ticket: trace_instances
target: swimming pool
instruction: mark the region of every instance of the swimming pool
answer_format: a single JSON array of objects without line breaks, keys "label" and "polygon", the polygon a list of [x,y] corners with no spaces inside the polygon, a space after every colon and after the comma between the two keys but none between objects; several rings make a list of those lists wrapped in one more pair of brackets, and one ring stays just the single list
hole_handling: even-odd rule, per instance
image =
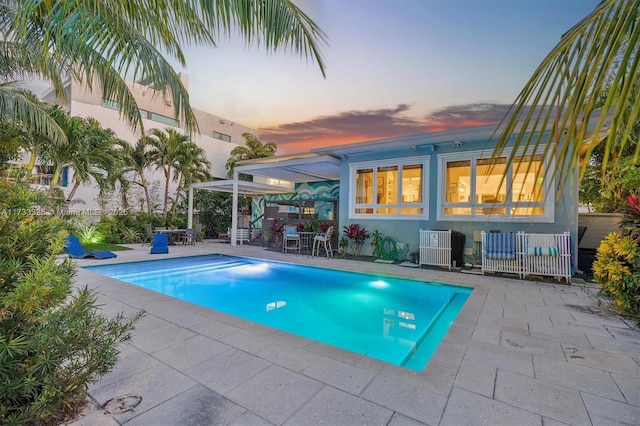
[{"label": "swimming pool", "polygon": [[469,288],[384,276],[348,272],[249,258],[221,255],[220,254],[86,267],[85,269],[164,294],[357,353],[421,372],[473,290]]}]

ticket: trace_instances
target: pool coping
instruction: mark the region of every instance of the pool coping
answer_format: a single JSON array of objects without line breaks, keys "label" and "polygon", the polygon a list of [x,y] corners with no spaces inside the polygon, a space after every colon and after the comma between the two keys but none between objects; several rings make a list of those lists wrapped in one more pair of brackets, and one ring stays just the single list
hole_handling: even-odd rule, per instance
[{"label": "pool coping", "polygon": [[232,246],[209,241],[195,246],[172,246],[168,255],[149,255],[149,248],[132,244],[133,251],[118,252],[117,259],[76,261],[81,266],[213,253],[227,254],[460,285],[475,289],[422,373],[402,368],[179,300],[80,269],[75,282],[97,290],[104,312],[111,315],[145,309],[148,315],[140,321],[131,342],[125,345],[115,370],[90,387],[89,394],[97,408],[111,399],[133,394],[143,398],[138,407],[119,413],[106,413],[105,409],[88,410],[75,424],[461,424],[538,424],[545,423],[586,424],[601,423],[603,419],[633,423],[640,415],[640,393],[633,384],[640,376],[640,332],[625,320],[598,307],[597,290],[592,284],[571,285],[451,272],[444,269],[405,268],[389,264],[282,254],[253,246]]}]

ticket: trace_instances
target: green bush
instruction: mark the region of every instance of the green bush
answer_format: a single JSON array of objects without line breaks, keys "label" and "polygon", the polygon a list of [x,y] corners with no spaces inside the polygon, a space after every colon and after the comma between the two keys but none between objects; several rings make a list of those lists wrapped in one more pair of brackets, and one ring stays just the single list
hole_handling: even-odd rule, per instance
[{"label": "green bush", "polygon": [[594,281],[599,284],[605,294],[611,298],[616,309],[623,314],[631,316],[640,324],[640,248],[637,239],[630,235],[622,236],[615,232],[607,235],[598,248],[596,260],[593,265]]},{"label": "green bush", "polygon": [[25,186],[0,183],[0,423],[4,425],[57,424],[69,418],[86,399],[87,386],[114,368],[119,354],[118,345],[130,338],[130,333],[142,312],[128,319],[119,314],[111,320],[99,312],[95,294],[86,288],[74,289],[72,285],[74,266],[69,258],[56,256],[62,251],[68,224],[62,219],[42,214],[41,195],[32,193]]}]

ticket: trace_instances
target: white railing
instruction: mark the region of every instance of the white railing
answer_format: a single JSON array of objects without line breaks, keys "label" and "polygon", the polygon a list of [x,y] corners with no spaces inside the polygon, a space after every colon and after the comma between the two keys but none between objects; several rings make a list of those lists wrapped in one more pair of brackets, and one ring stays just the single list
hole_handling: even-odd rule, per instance
[{"label": "white railing", "polygon": [[420,229],[420,242],[419,249],[420,253],[419,264],[421,265],[442,266],[451,269],[452,259],[451,230],[442,231],[426,230]]},{"label": "white railing", "polygon": [[528,275],[537,275],[552,276],[565,279],[569,284],[571,277],[571,244],[570,233],[566,232],[561,234],[540,234],[520,232],[516,233],[488,233],[482,232],[482,273],[489,272],[500,272],[517,274],[522,278]]}]

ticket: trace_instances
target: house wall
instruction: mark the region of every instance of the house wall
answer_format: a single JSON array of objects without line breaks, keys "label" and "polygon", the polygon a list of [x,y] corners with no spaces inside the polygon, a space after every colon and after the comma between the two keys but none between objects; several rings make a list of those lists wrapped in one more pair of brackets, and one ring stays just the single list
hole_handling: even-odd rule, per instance
[{"label": "house wall", "polygon": [[[498,230],[502,232],[513,232],[520,231],[546,233],[558,233],[570,231],[575,243],[577,232],[577,189],[575,183],[563,186],[562,198],[556,193],[558,199],[555,203],[552,223],[544,223],[504,221],[494,221],[488,217],[478,218],[469,217],[464,220],[438,220],[438,193],[445,184],[438,170],[439,155],[456,152],[476,151],[480,150],[487,152],[487,157],[491,155],[493,145],[487,143],[486,139],[474,141],[465,140],[462,146],[457,147],[450,143],[438,143],[434,152],[429,145],[420,146],[421,140],[415,140],[414,152],[405,146],[395,151],[385,150],[383,154],[372,151],[361,154],[349,154],[347,159],[343,161],[341,169],[340,208],[341,227],[353,223],[358,223],[370,232],[377,229],[385,236],[389,236],[398,242],[409,244],[408,253],[415,251],[419,246],[419,229],[438,229],[459,231],[465,235],[465,262],[478,263],[480,259],[479,255],[480,243],[474,241],[474,231],[482,231]],[[350,218],[349,205],[350,164],[367,161],[414,157],[412,156],[429,156],[428,189],[428,214],[426,218],[418,220],[405,219],[399,220],[374,218],[368,219]],[[366,241],[362,254],[371,254],[372,249]],[[578,253],[576,244],[573,251]]]}]

